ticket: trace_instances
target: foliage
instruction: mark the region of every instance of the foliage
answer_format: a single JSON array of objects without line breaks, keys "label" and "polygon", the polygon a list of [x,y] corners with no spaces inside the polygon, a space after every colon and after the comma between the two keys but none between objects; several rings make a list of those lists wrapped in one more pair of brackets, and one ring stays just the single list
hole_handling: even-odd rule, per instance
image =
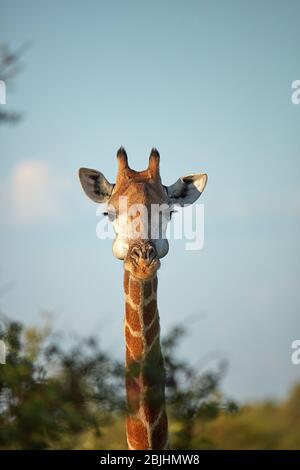
[{"label": "foliage", "polygon": [[[27,47],[27,45],[22,46],[19,50],[12,52],[6,43],[0,43],[0,80],[4,81],[6,85],[11,84],[16,75],[20,72],[21,68],[21,64],[20,59],[24,52]],[[1,106],[0,111],[0,123],[17,123],[21,117],[20,113],[13,111],[4,110],[4,106]]]},{"label": "foliage", "polygon": [[8,347],[7,364],[0,366],[0,447],[5,448],[35,449],[54,448],[70,448],[75,447],[79,436],[88,428],[99,437],[103,423],[108,422],[111,413],[122,410],[123,405],[122,386],[122,367],[117,362],[112,360],[92,340],[82,341],[65,352],[55,337],[50,337],[48,327],[40,331],[34,328],[25,329],[17,322],[7,322],[4,330],[1,335]]},{"label": "foliage", "polygon": [[267,401],[260,403],[244,405],[238,412],[234,414],[222,413],[214,420],[202,426],[199,420],[197,424],[196,436],[192,444],[193,448],[234,449],[266,449],[277,450],[288,449],[293,450],[300,449],[300,383],[292,389],[288,399],[280,403]]},{"label": "foliage", "polygon": [[[216,418],[222,409],[230,409],[226,402],[222,400],[219,390],[219,385],[226,368],[225,362],[221,363],[216,371],[212,370],[199,374],[198,368],[192,367],[188,364],[177,358],[176,351],[179,342],[186,332],[182,326],[175,326],[162,341],[162,347],[165,360],[166,374],[166,390],[169,415],[171,419],[176,425],[173,435],[172,444],[176,449],[189,449],[195,436],[197,421],[205,422],[210,420]],[[233,410],[235,411],[237,407],[234,403]]]}]

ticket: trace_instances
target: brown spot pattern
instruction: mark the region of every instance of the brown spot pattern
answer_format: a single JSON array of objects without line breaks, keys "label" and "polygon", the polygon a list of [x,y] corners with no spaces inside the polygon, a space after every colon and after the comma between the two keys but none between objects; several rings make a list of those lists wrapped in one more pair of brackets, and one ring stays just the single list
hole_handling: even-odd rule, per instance
[{"label": "brown spot pattern", "polygon": [[130,295],[131,299],[134,304],[139,304],[140,300],[141,289],[140,282],[139,282],[135,280],[131,277],[130,284]]},{"label": "brown spot pattern", "polygon": [[125,334],[126,344],[128,347],[130,351],[133,358],[137,360],[140,359],[143,353],[143,343],[142,338],[131,335],[130,331],[128,327],[125,327]]},{"label": "brown spot pattern", "polygon": [[126,320],[132,330],[139,331],[140,331],[141,327],[140,322],[138,311],[134,309],[128,304],[127,302],[125,306],[126,316]]},{"label": "brown spot pattern", "polygon": [[165,410],[164,410],[162,415],[156,427],[152,430],[151,435],[152,445],[152,449],[155,450],[162,449],[164,445],[165,445],[167,440],[168,426],[167,418]]},{"label": "brown spot pattern", "polygon": [[135,362],[135,360],[132,355],[129,349],[126,344],[126,364],[127,366]]},{"label": "brown spot pattern", "polygon": [[161,406],[163,398],[163,394],[162,390],[158,387],[149,387],[146,391],[144,400],[143,411],[147,421],[152,425],[157,419],[161,411]]},{"label": "brown spot pattern", "polygon": [[130,273],[126,270],[124,273],[124,290],[126,295],[130,294],[129,293],[129,285]]},{"label": "brown spot pattern", "polygon": [[134,418],[130,416],[127,416],[126,421],[126,425],[127,435],[129,439],[130,445],[136,450],[141,450],[148,449],[149,445],[147,431],[146,426],[138,419]]},{"label": "brown spot pattern", "polygon": [[142,391],[142,387],[140,382],[129,375],[127,375],[126,380],[127,400],[127,404],[128,412],[131,414],[136,414],[139,412],[140,404],[140,398]]},{"label": "brown spot pattern", "polygon": [[156,314],[157,308],[157,304],[156,299],[154,299],[148,303],[144,308],[143,315],[143,319],[145,326],[146,327],[150,325],[154,318]]},{"label": "brown spot pattern", "polygon": [[147,300],[152,294],[152,282],[151,280],[149,281],[144,282],[143,291],[144,299]]},{"label": "brown spot pattern", "polygon": [[153,323],[150,328],[146,331],[146,342],[148,347],[150,347],[153,341],[157,336],[159,332],[160,328],[158,316],[157,315]]}]

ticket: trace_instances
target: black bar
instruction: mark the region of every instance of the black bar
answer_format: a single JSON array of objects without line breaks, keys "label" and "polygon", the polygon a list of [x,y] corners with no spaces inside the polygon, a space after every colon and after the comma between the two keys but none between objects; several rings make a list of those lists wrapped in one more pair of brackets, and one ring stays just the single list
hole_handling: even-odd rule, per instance
[{"label": "black bar", "polygon": [[6,468],[2,465],[8,465],[15,464],[23,467],[29,464],[31,468],[42,468],[46,466],[53,468],[53,464],[66,465],[74,467],[80,466],[84,470],[92,468],[100,468],[108,465],[112,467],[133,468],[141,467],[146,468],[155,468],[178,467],[182,465],[201,468],[205,464],[212,463],[232,466],[236,464],[240,468],[240,464],[271,464],[273,468],[284,468],[289,464],[300,464],[300,451],[213,451],[209,450],[169,451],[107,451],[103,450],[95,451],[65,451],[15,450],[4,450],[0,452],[0,458],[1,468]]}]

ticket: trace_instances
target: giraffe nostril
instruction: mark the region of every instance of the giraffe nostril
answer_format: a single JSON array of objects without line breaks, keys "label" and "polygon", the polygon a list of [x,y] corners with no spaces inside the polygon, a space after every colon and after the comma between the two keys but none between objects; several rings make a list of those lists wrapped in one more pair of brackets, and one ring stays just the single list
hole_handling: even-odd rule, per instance
[{"label": "giraffe nostril", "polygon": [[131,255],[132,259],[136,262],[134,263],[138,263],[139,260],[141,256],[141,253],[139,249],[137,248],[139,247],[134,247],[131,251]]},{"label": "giraffe nostril", "polygon": [[151,263],[156,257],[156,253],[154,247],[150,246],[147,252],[147,258],[149,263]]}]

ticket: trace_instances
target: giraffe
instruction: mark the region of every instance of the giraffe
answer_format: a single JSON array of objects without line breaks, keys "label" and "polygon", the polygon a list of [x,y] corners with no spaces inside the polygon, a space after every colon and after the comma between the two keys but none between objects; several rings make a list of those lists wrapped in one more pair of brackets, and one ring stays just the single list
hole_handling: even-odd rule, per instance
[{"label": "giraffe", "polygon": [[[165,368],[160,343],[160,324],[157,306],[157,272],[160,266],[160,259],[168,254],[169,246],[166,236],[166,227],[176,206],[183,206],[194,203],[202,193],[207,183],[207,174],[190,174],[180,178],[171,186],[164,186],[161,181],[159,165],[160,159],[158,151],[154,148],[150,154],[148,168],[143,171],[135,171],[129,167],[126,151],[122,147],[117,151],[118,171],[115,184],[111,184],[101,172],[86,168],[79,168],[79,178],[83,189],[87,196],[97,203],[106,203],[107,210],[106,214],[113,223],[116,237],[113,243],[113,255],[124,262],[124,286],[125,308],[124,333],[126,348],[126,366],[125,383],[127,404],[126,425],[126,432],[128,448],[134,450],[167,449],[169,445],[168,438],[168,424],[165,401]],[[159,218],[150,216],[153,207],[159,208]],[[138,218],[138,229],[132,231],[132,225]],[[127,204],[125,208],[123,198]]]}]

